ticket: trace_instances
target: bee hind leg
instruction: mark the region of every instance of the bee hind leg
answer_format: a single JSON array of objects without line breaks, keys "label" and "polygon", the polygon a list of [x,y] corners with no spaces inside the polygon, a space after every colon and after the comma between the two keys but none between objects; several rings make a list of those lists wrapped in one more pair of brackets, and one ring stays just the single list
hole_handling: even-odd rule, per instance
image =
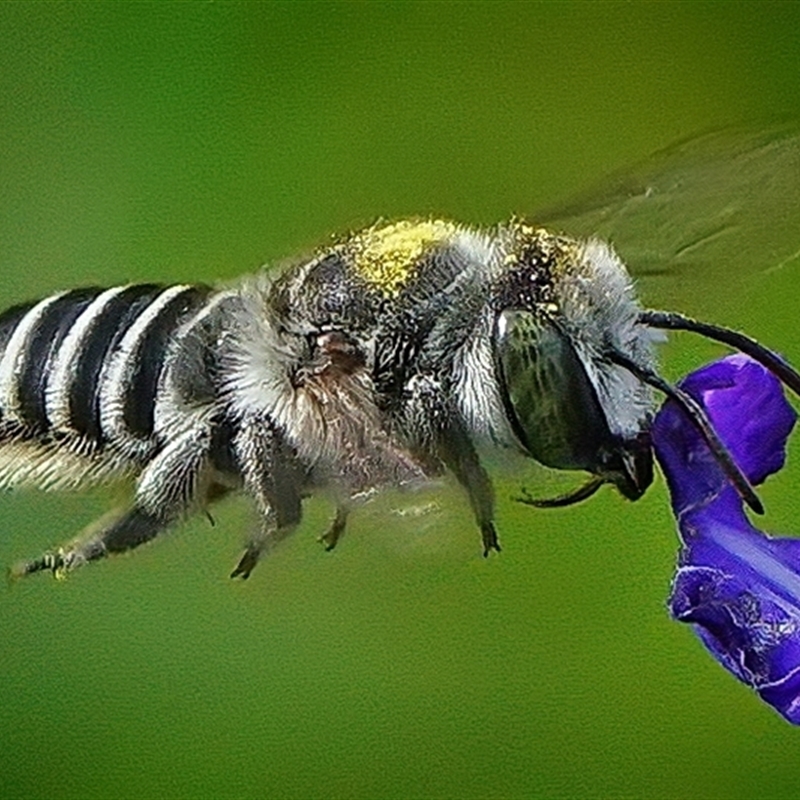
[{"label": "bee hind leg", "polygon": [[123,512],[117,511],[103,517],[76,539],[55,551],[46,553],[37,559],[19,565],[11,570],[12,577],[28,575],[48,569],[58,578],[87,563],[133,549],[153,539],[192,507],[196,497],[200,496],[205,501],[212,501],[217,494],[206,483],[207,451],[205,430],[191,430],[165,449],[146,466],[139,478],[133,506]]},{"label": "bee hind leg", "polygon": [[167,525],[166,521],[135,506],[126,512],[107,515],[94,524],[85,535],[53,551],[46,552],[38,558],[18,564],[11,568],[10,574],[13,579],[44,571],[51,571],[56,578],[63,578],[71,571],[87,563],[105,558],[110,554],[124,552],[134,548],[156,537]]}]

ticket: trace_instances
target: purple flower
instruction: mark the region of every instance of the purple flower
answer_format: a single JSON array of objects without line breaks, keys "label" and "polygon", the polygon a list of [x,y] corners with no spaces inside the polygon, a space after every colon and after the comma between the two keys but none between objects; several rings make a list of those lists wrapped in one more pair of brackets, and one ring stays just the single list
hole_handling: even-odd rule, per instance
[{"label": "purple flower", "polygon": [[[670,600],[671,614],[679,621],[690,623],[712,656],[794,724],[800,724],[800,539],[773,538],[752,527],[739,498],[694,426],[673,402],[667,402],[658,414],[652,429],[656,453],[668,482],[683,544]],[[779,381],[761,365],[742,355],[734,355],[695,371],[682,382],[681,387],[703,404],[717,432],[750,482],[756,486],[783,466],[785,444],[797,416],[785,400]]]}]

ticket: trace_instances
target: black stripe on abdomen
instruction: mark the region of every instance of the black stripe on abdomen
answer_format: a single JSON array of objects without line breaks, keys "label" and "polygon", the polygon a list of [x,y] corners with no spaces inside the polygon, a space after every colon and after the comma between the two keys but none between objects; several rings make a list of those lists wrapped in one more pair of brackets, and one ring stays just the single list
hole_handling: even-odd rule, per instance
[{"label": "black stripe on abdomen", "polygon": [[154,413],[159,380],[169,345],[177,327],[190,313],[200,308],[212,290],[205,286],[189,287],[172,299],[149,324],[140,341],[134,355],[133,369],[129,375],[123,411],[123,420],[128,431],[135,436],[147,438],[154,432]]},{"label": "black stripe on abdomen", "polygon": [[86,288],[70,292],[59,297],[48,307],[32,331],[25,345],[24,355],[18,379],[18,414],[23,422],[37,430],[46,430],[48,424],[45,393],[49,372],[55,354],[77,318],[102,290],[98,288]]},{"label": "black stripe on abdomen", "polygon": [[93,322],[75,367],[69,389],[69,412],[71,428],[95,441],[102,442],[102,433],[100,418],[100,378],[104,364],[129,328],[139,316],[162,291],[163,287],[153,284],[130,286],[110,300]]},{"label": "black stripe on abdomen", "polygon": [[30,310],[35,306],[37,301],[33,301],[16,305],[5,310],[0,315],[0,356],[1,356],[13,334],[14,330]]}]

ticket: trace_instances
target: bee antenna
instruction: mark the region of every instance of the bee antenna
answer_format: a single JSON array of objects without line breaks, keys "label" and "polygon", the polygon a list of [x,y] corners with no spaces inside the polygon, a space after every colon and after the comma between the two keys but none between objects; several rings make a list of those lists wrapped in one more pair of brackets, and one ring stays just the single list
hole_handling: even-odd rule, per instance
[{"label": "bee antenna", "polygon": [[595,494],[600,487],[608,481],[600,477],[594,477],[572,492],[554,497],[548,498],[537,499],[531,496],[526,488],[522,486],[522,496],[513,498],[518,502],[540,508],[551,508],[564,507],[577,503],[590,497]]},{"label": "bee antenna", "polygon": [[647,384],[660,391],[679,405],[702,435],[716,460],[741,497],[756,514],[764,514],[764,508],[749,481],[736,464],[730,453],[717,434],[703,407],[692,397],[680,388],[671,384],[655,372],[636,363],[627,356],[614,348],[605,353],[608,360],[622,367]]},{"label": "bee antenna", "polygon": [[671,330],[686,330],[727,345],[753,358],[777,377],[796,394],[800,396],[800,374],[777,354],[746,335],[723,327],[699,321],[678,313],[652,310],[644,310],[638,317],[639,322],[650,327]]}]

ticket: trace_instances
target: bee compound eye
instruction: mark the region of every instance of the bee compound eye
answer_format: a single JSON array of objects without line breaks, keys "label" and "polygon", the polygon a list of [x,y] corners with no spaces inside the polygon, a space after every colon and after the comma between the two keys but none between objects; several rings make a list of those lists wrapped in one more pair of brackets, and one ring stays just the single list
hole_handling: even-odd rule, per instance
[{"label": "bee compound eye", "polygon": [[585,368],[568,335],[552,322],[529,311],[507,310],[498,315],[494,345],[497,376],[509,425],[522,446],[534,459],[547,466],[559,469],[582,469],[597,473],[601,471],[601,454],[614,449],[614,441],[596,391]]}]

